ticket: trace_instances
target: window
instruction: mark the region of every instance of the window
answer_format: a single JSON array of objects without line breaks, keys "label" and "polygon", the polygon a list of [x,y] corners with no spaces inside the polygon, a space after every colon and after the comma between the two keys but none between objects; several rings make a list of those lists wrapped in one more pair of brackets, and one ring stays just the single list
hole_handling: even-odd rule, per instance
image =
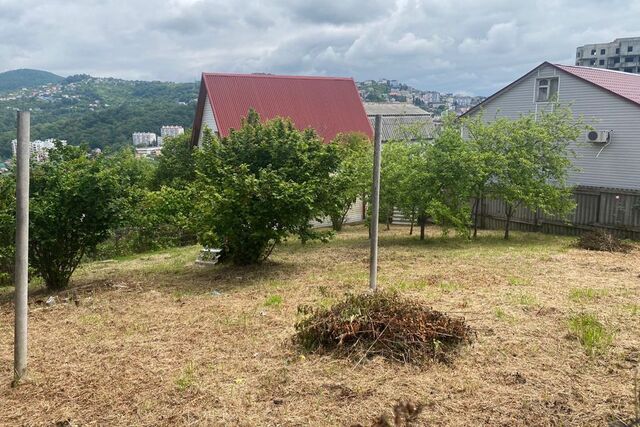
[{"label": "window", "polygon": [[625,62],[628,63],[634,62],[635,58],[636,57],[630,56],[626,57],[625,58]]},{"label": "window", "polygon": [[619,64],[620,62],[620,57],[616,57],[613,59],[613,63],[615,64]]},{"label": "window", "polygon": [[616,48],[615,52],[616,54],[620,54],[620,48]]},{"label": "window", "polygon": [[627,52],[633,52],[633,46],[628,46],[627,48]]},{"label": "window", "polygon": [[624,68],[624,72],[633,73],[634,71],[633,67],[626,67],[628,68]]},{"label": "window", "polygon": [[605,61],[606,60],[603,59],[599,60],[599,65],[605,65]]},{"label": "window", "polygon": [[591,55],[595,55],[596,53],[596,49],[592,49],[591,51]]},{"label": "window", "polygon": [[558,77],[552,78],[543,78],[537,79],[536,84],[536,102],[547,102],[556,96],[558,92]]},{"label": "window", "polygon": [[606,49],[601,49],[600,52],[601,55],[605,55],[606,51]]},{"label": "window", "polygon": [[590,65],[595,65],[596,61],[595,59],[591,59],[590,61]]}]

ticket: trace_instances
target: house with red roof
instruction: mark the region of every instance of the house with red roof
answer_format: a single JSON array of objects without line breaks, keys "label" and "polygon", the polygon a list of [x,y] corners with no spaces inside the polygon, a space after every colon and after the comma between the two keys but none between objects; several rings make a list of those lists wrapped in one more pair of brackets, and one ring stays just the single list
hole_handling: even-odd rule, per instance
[{"label": "house with red roof", "polygon": [[[569,104],[575,117],[582,117],[593,129],[585,131],[572,148],[576,156],[574,163],[577,169],[570,172],[569,183],[575,185],[578,206],[571,221],[576,227],[603,226],[629,231],[633,237],[640,237],[640,75],[598,68],[555,64],[544,62],[468,111],[464,116],[482,114],[484,120],[489,121],[496,117],[516,118],[523,114],[534,113],[550,108],[555,97],[561,104]],[[523,210],[521,220],[539,224],[541,216],[539,212],[527,212]],[[500,217],[500,205],[486,207],[494,217]],[[548,223],[561,227],[564,221],[549,219]]]},{"label": "house with red roof", "polygon": [[[201,146],[204,129],[208,128],[218,136],[225,137],[229,135],[232,129],[240,129],[242,120],[252,108],[264,121],[278,117],[289,118],[299,130],[313,128],[324,141],[329,142],[339,133],[360,132],[373,139],[373,131],[353,79],[336,77],[287,76],[266,74],[233,74],[203,73],[192,134],[192,146]],[[359,199],[351,208],[345,218],[345,223],[354,223],[363,221],[365,217],[365,209],[363,201]],[[326,218],[315,226],[331,226],[330,219]]]},{"label": "house with red roof", "polygon": [[192,145],[200,145],[205,126],[221,137],[229,136],[231,129],[240,129],[241,122],[251,108],[257,111],[264,121],[277,117],[290,118],[298,129],[313,128],[327,143],[339,133],[352,132],[360,132],[372,138],[373,132],[354,82],[353,78],[297,76],[286,76],[266,74],[233,74],[203,73],[192,134]]}]

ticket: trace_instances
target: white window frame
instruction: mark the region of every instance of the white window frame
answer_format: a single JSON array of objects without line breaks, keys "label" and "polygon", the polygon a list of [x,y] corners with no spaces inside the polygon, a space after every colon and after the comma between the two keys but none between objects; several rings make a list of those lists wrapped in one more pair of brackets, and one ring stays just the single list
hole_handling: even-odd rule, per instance
[{"label": "white window frame", "polygon": [[[556,76],[552,76],[550,77],[540,77],[536,78],[535,82],[534,93],[534,102],[539,103],[546,103],[550,102],[551,97],[554,95],[558,96],[559,92],[559,78]],[[556,92],[552,95],[550,92],[552,86],[551,81],[556,79]],[[543,99],[539,96],[541,88],[546,88],[546,97]],[[546,84],[542,85],[541,83],[546,80]]]}]

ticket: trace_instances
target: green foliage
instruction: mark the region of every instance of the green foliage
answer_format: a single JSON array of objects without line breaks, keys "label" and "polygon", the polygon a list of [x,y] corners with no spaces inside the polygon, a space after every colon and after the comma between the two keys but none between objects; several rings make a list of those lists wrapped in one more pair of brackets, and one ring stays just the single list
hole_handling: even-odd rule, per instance
[{"label": "green foliage", "polygon": [[586,313],[582,313],[572,317],[569,321],[569,329],[578,339],[589,355],[594,355],[602,353],[610,346],[613,340],[614,334],[608,330],[598,319],[594,314]]},{"label": "green foliage", "polygon": [[[125,184],[110,165],[110,161],[100,156],[96,158],[88,156],[84,148],[58,145],[46,162],[32,164],[30,186],[30,221],[29,242],[30,264],[43,279],[48,288],[56,290],[66,287],[70,277],[85,254],[94,250],[98,244],[108,238],[111,230],[121,222],[125,213],[123,209],[126,190]],[[5,230],[15,225],[15,197],[11,197],[1,205],[0,220],[0,229]],[[4,189],[14,186],[14,176],[2,176],[0,187]],[[12,238],[8,243],[3,242],[3,253],[11,251],[13,244]]]},{"label": "green foliage", "polygon": [[583,121],[574,118],[570,109],[555,103],[550,110],[522,116],[514,120],[499,118],[487,124],[479,117],[465,121],[465,128],[468,132],[469,142],[478,153],[479,169],[478,178],[474,186],[476,200],[487,195],[505,202],[507,219],[505,229],[505,239],[509,238],[509,228],[512,215],[519,206],[526,206],[532,209],[539,209],[546,213],[561,215],[570,212],[575,206],[572,196],[572,189],[567,184],[567,174],[571,167],[571,158],[573,153],[570,147],[584,129]]},{"label": "green foliage", "polygon": [[92,148],[119,148],[131,145],[131,134],[137,131],[158,131],[162,125],[173,124],[187,127],[191,126],[198,86],[193,83],[181,83],[130,81],[108,78],[94,78],[89,75],[71,76],[58,84],[60,90],[53,94],[32,95],[33,90],[11,92],[17,99],[0,101],[0,159],[11,157],[11,148],[10,141],[15,138],[15,109],[29,109],[33,111],[31,119],[32,123],[31,133],[32,139],[60,138],[66,140],[72,145],[88,144]]},{"label": "green foliage", "polygon": [[241,128],[222,139],[213,138],[207,129],[203,148],[196,155],[199,197],[196,209],[200,242],[206,245],[223,247],[222,261],[229,260],[236,264],[246,264],[259,263],[268,257],[275,245],[286,239],[289,234],[297,235],[304,241],[311,239],[326,238],[327,234],[313,230],[309,222],[324,215],[328,204],[331,179],[331,175],[337,171],[339,162],[336,150],[329,144],[323,144],[313,130],[298,131],[290,121],[278,118],[262,124],[257,113],[250,111]]},{"label": "green foliage", "polygon": [[339,159],[339,165],[336,171],[331,176],[327,214],[331,218],[333,229],[337,231],[341,230],[346,216],[350,208],[358,198],[366,198],[371,190],[373,150],[371,142],[365,135],[356,133],[339,134],[331,143]]},{"label": "green foliage", "polygon": [[14,270],[15,232],[15,182],[13,174],[0,175],[0,286],[12,283],[13,272]]},{"label": "green foliage", "polygon": [[183,134],[172,138],[168,138],[163,141],[162,154],[158,160],[153,184],[156,189],[162,186],[169,186],[175,188],[179,188],[194,182],[195,178],[195,161],[191,144],[191,131],[189,130]]}]

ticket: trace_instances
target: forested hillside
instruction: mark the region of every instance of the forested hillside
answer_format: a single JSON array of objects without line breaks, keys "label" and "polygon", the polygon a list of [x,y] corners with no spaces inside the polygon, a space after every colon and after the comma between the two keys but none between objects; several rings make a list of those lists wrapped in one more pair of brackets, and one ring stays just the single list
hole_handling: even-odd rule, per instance
[{"label": "forested hillside", "polygon": [[11,140],[15,138],[15,109],[32,109],[32,139],[58,138],[67,140],[71,144],[87,143],[92,148],[118,147],[131,143],[131,133],[139,131],[159,132],[161,125],[172,124],[190,127],[192,123],[198,87],[197,83],[182,83],[131,81],[109,78],[97,78],[86,75],[74,75],[66,78],[57,83],[50,83],[30,88],[22,85],[20,89],[0,91],[0,159],[11,157]]},{"label": "forested hillside", "polygon": [[32,88],[53,83],[58,83],[65,78],[46,71],[27,69],[19,69],[0,73],[0,91],[7,91],[25,88]]}]

